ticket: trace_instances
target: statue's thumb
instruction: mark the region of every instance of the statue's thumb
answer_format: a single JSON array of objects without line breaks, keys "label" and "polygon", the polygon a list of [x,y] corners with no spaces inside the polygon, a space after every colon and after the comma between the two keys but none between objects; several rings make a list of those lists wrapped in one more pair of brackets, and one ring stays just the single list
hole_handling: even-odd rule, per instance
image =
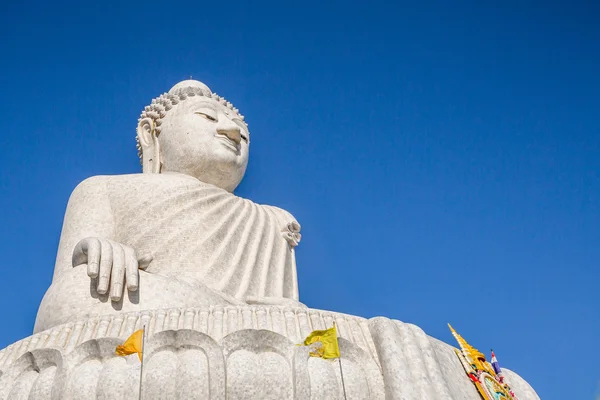
[{"label": "statue's thumb", "polygon": [[146,270],[146,269],[152,261],[153,260],[153,256],[152,253],[147,253],[142,256],[138,258],[138,265],[139,269]]}]

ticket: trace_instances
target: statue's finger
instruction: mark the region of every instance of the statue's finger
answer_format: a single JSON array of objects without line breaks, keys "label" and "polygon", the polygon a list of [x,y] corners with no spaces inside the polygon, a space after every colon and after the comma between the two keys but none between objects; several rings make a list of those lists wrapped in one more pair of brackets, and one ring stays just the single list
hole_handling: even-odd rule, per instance
[{"label": "statue's finger", "polygon": [[119,301],[121,298],[123,293],[125,266],[125,253],[123,248],[120,244],[112,242],[113,254],[113,259],[111,277],[111,285],[110,296],[112,301]]},{"label": "statue's finger", "polygon": [[72,266],[75,267],[83,264],[87,264],[88,257],[87,253],[89,242],[92,238],[84,238],[77,243],[73,251],[72,258]]},{"label": "statue's finger", "polygon": [[146,270],[149,265],[153,260],[153,256],[151,253],[147,253],[143,255],[144,256],[138,258],[138,268],[144,270]]},{"label": "statue's finger", "polygon": [[99,269],[99,265],[101,253],[101,242],[96,238],[89,238],[87,241],[87,272],[89,277],[94,278],[98,276]]},{"label": "statue's finger", "polygon": [[110,277],[113,261],[113,250],[110,241],[106,240],[101,240],[101,253],[99,269],[97,291],[100,294],[105,294],[108,292]]},{"label": "statue's finger", "polygon": [[127,246],[123,246],[125,255],[125,270],[127,287],[129,291],[136,291],[138,288],[138,262],[135,255],[135,251],[131,248]]}]

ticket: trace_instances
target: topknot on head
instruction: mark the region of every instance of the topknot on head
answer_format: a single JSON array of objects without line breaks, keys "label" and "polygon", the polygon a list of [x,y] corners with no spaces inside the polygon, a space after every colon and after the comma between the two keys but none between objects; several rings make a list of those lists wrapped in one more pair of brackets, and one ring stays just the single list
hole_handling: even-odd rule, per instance
[{"label": "topknot on head", "polygon": [[171,88],[168,93],[171,94],[175,94],[182,90],[186,90],[190,88],[199,88],[202,92],[206,92],[212,95],[212,92],[208,86],[203,83],[199,81],[189,79],[191,80],[185,80],[178,83]]}]

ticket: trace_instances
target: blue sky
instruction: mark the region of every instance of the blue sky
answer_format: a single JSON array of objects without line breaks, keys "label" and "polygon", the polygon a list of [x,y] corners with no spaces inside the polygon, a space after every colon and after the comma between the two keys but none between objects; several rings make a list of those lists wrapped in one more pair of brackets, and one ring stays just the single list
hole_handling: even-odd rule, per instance
[{"label": "blue sky", "polygon": [[297,252],[301,300],[309,306],[369,317],[383,315],[419,325],[429,334],[453,344],[447,321],[480,350],[494,348],[501,364],[518,372],[546,399],[592,399],[600,390],[600,291],[600,31],[598,3],[505,1],[500,3],[467,2],[371,3],[361,2],[245,2],[8,2],[0,15],[0,115],[3,131],[0,137],[0,304],[4,304],[0,348],[31,334],[38,304],[50,283],[64,210],[69,194],[78,182],[91,175],[139,172],[134,139],[137,116],[152,98],[192,75],[235,104],[247,118],[252,135],[249,170],[237,194],[290,210],[303,225],[303,240]]}]

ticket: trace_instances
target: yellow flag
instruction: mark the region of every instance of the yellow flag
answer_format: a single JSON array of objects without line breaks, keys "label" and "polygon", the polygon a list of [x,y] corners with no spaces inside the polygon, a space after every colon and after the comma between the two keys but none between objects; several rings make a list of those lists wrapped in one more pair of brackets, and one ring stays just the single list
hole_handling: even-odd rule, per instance
[{"label": "yellow flag", "polygon": [[335,323],[333,327],[326,330],[318,330],[311,332],[304,342],[304,345],[310,345],[316,342],[321,342],[321,348],[309,354],[314,357],[321,357],[325,359],[337,358],[340,357],[340,353],[337,338],[337,332]]},{"label": "yellow flag", "polygon": [[143,329],[135,331],[122,345],[116,347],[116,354],[120,356],[124,356],[132,354],[137,353],[140,360],[142,362],[143,333]]}]

